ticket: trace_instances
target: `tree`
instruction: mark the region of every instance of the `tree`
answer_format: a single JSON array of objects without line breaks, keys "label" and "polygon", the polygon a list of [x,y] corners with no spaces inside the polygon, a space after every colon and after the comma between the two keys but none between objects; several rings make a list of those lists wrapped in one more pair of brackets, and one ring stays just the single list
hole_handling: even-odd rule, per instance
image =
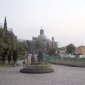
[{"label": "tree", "polygon": [[13,60],[15,64],[17,62],[18,54],[17,50],[15,49],[13,52]]},{"label": "tree", "polygon": [[[12,61],[11,60],[11,56],[13,53],[14,48],[18,48],[17,49],[21,55],[19,56],[22,57],[23,53],[24,52],[27,50],[27,46],[25,42],[22,42],[18,41],[17,37],[15,35],[12,31],[8,30],[3,29],[5,28],[0,28],[0,60],[4,61],[4,63],[7,58],[8,62]],[[6,53],[4,53],[5,50],[4,49],[11,49],[11,54],[9,50],[8,51],[7,55]]]},{"label": "tree", "polygon": [[[13,52],[16,47],[18,51],[21,55],[20,55],[20,58],[23,55],[24,52],[27,51],[28,48],[27,46],[27,43],[26,42],[21,42],[17,38],[14,33],[13,33],[12,28],[8,29],[8,27],[7,27],[7,20],[6,20],[6,16],[4,21],[4,26],[3,27],[0,27],[0,59],[1,61],[5,62],[5,60],[8,60],[8,62],[10,62],[12,58]],[[8,50],[8,49],[11,49],[11,50]],[[14,60],[16,60],[15,57]],[[6,49],[7,49],[7,50]]]},{"label": "tree", "polygon": [[23,45],[23,42],[18,42],[18,47],[17,48],[19,55],[19,59],[23,59],[25,55],[26,51],[28,51],[27,47],[24,43]]},{"label": "tree", "polygon": [[74,54],[75,52],[75,46],[72,44],[70,44],[66,46],[66,52],[69,53]]},{"label": "tree", "polygon": [[4,48],[1,54],[1,59],[3,62],[4,64],[5,62],[8,49],[6,48]]},{"label": "tree", "polygon": [[12,49],[9,49],[8,52],[8,64],[10,64],[12,59]]},{"label": "tree", "polygon": [[54,55],[56,51],[56,48],[49,48],[48,53],[50,55]]}]

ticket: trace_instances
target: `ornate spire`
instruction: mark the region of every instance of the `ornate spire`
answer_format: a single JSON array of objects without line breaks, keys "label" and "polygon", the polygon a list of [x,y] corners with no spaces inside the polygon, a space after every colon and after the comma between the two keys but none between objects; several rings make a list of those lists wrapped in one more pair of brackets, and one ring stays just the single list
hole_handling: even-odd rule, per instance
[{"label": "ornate spire", "polygon": [[41,25],[40,34],[44,34],[44,29],[43,31],[42,27]]},{"label": "ornate spire", "polygon": [[4,29],[7,30],[7,24],[6,17],[5,15],[4,25]]}]

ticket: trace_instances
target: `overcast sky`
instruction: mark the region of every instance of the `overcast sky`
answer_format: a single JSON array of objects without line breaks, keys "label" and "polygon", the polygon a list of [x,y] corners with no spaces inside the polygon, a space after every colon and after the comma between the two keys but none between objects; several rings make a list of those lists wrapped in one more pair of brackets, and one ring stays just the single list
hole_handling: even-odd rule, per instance
[{"label": "overcast sky", "polygon": [[50,40],[53,35],[55,39],[55,41],[59,42],[59,46],[64,46],[69,44],[72,43],[77,46],[81,45],[85,45],[85,0],[0,0],[0,23],[3,23],[5,15],[7,18],[7,20],[8,28],[12,28],[14,33],[18,36],[18,38],[22,39],[26,39],[31,40],[32,36],[38,37],[41,27],[41,25],[45,32],[45,34]]}]

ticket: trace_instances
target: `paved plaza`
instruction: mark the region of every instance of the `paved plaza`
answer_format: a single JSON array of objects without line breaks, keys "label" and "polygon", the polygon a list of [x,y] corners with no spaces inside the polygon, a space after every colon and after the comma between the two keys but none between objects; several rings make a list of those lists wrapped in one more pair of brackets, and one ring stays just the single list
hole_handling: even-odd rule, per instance
[{"label": "paved plaza", "polygon": [[0,67],[0,85],[85,85],[85,68],[73,67],[64,66],[58,65],[52,65],[51,64],[52,68],[54,68],[55,71],[53,73],[37,74],[29,74],[21,73],[19,72],[20,68],[23,68],[21,67]]}]

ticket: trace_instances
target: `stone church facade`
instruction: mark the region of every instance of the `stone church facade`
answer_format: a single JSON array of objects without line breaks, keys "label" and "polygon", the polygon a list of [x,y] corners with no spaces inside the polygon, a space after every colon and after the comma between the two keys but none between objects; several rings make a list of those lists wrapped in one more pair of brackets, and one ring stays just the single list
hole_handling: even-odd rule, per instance
[{"label": "stone church facade", "polygon": [[44,31],[43,29],[40,29],[40,33],[38,37],[32,37],[32,40],[29,41],[30,44],[30,48],[31,52],[36,52],[34,53],[39,52],[37,51],[41,48],[43,48],[44,51],[46,51],[51,48],[58,48],[57,41],[56,43],[53,36],[52,39],[53,40],[50,40],[45,36]]}]

